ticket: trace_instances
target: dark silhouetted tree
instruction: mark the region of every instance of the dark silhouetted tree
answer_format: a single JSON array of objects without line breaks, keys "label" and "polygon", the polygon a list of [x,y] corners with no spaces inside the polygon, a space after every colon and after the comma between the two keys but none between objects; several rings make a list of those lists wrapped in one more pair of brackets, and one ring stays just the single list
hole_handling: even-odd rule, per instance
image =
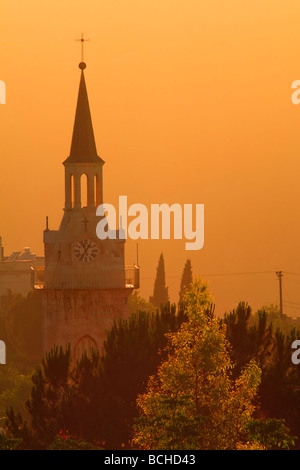
[{"label": "dark silhouetted tree", "polygon": [[149,300],[152,304],[158,308],[165,304],[169,302],[168,288],[166,287],[165,276],[165,271],[164,258],[162,253],[161,253],[158,264],[155,281],[154,286],[153,296]]},{"label": "dark silhouetted tree", "polygon": [[129,445],[133,420],[138,414],[136,400],[138,394],[145,392],[148,379],[156,370],[164,356],[160,352],[166,345],[166,333],[176,331],[185,319],[183,315],[177,315],[175,305],[166,304],[159,313],[141,312],[132,315],[127,319],[118,319],[108,333],[104,344],[102,357],[96,350],[91,356],[83,355],[80,361],[70,369],[69,353],[55,350],[37,370],[32,379],[34,384],[31,398],[26,405],[32,418],[27,427],[11,409],[8,413],[9,421],[9,430],[14,437],[23,438],[23,447],[48,448],[58,436],[59,431],[68,432],[72,439],[77,439],[92,443],[96,440],[107,449],[120,449]]},{"label": "dark silhouetted tree", "polygon": [[285,420],[292,433],[298,436],[296,444],[298,450],[300,447],[300,376],[299,366],[292,363],[291,358],[292,351],[291,346],[294,340],[300,338],[300,332],[292,329],[288,335],[283,334],[278,327],[275,331],[273,339],[274,347],[271,361],[267,363],[263,371],[263,375],[260,394],[261,404],[263,411],[266,416]]},{"label": "dark silhouetted tree", "polygon": [[225,322],[226,328],[226,335],[228,340],[232,347],[230,354],[232,359],[235,364],[235,369],[234,373],[238,375],[243,367],[252,359],[256,359],[262,367],[269,359],[273,348],[272,333],[272,326],[267,323],[266,313],[262,311],[258,311],[257,322],[252,325],[249,324],[251,313],[251,308],[246,302],[240,302],[236,309],[225,315],[221,323]]},{"label": "dark silhouetted tree", "polygon": [[54,439],[61,429],[63,429],[65,424],[65,404],[70,401],[72,393],[71,370],[70,349],[68,346],[65,351],[63,348],[54,347],[42,362],[41,366],[37,366],[32,378],[33,385],[30,399],[27,400],[26,407],[30,415],[30,423],[24,422],[20,413],[16,414],[12,407],[7,411],[8,421],[7,426],[9,431],[14,437],[22,439],[22,445],[28,449],[45,449]]},{"label": "dark silhouetted tree", "polygon": [[[240,302],[237,309],[225,315],[221,323],[226,325],[226,336],[231,345],[230,355],[235,365],[233,372],[233,378],[237,375],[246,363],[254,358],[262,369],[262,380],[259,388],[258,415],[268,419],[266,430],[275,423],[274,433],[280,424],[276,423],[276,419],[283,420],[293,435],[298,436],[295,447],[300,448],[300,377],[299,366],[295,366],[291,360],[292,351],[291,346],[292,342],[300,337],[300,331],[292,328],[288,334],[284,334],[281,329],[277,327],[274,332],[273,324],[274,314],[270,317],[273,322],[269,322],[268,310],[260,309],[254,317],[251,316],[251,309],[245,302]],[[253,430],[262,433],[261,422],[258,427],[254,424]],[[284,329],[287,331],[288,325],[284,323]]]},{"label": "dark silhouetted tree", "polygon": [[191,260],[189,259],[188,258],[185,264],[181,279],[179,297],[179,304],[181,304],[183,300],[183,297],[185,293],[189,288],[191,284],[193,279],[192,272]]}]

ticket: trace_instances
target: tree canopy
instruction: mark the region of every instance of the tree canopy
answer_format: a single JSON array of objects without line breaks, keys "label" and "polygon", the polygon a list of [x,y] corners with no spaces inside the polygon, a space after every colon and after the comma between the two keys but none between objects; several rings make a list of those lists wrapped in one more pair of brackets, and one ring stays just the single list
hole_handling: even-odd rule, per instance
[{"label": "tree canopy", "polygon": [[137,399],[141,415],[137,422],[133,442],[137,447],[155,449],[235,449],[249,446],[248,437],[245,429],[254,412],[253,402],[260,382],[261,371],[255,360],[247,364],[237,379],[232,382],[231,375],[232,364],[228,351],[229,346],[225,331],[217,320],[207,313],[212,300],[206,284],[200,280],[195,280],[184,298],[188,321],[182,324],[177,332],[169,334],[169,342],[168,357],[158,369],[158,373],[150,378],[147,391]]}]

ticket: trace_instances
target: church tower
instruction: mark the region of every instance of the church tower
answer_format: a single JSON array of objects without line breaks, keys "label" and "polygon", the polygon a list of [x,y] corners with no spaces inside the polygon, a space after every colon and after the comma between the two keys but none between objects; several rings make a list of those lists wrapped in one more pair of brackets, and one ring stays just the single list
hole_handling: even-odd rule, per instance
[{"label": "church tower", "polygon": [[91,347],[101,349],[107,330],[112,326],[115,319],[127,316],[127,300],[133,289],[138,287],[138,266],[124,267],[124,240],[118,238],[118,230],[116,239],[99,240],[96,235],[96,226],[100,219],[96,215],[96,207],[103,202],[103,169],[104,161],[98,156],[95,141],[84,73],[87,64],[80,62],[81,76],[70,153],[68,157],[63,163],[65,171],[65,202],[64,213],[58,230],[50,230],[47,224],[44,234],[45,267],[43,291],[44,339],[44,348],[46,353],[54,346],[65,346],[70,342],[72,358],[79,358],[85,349],[88,353]]}]

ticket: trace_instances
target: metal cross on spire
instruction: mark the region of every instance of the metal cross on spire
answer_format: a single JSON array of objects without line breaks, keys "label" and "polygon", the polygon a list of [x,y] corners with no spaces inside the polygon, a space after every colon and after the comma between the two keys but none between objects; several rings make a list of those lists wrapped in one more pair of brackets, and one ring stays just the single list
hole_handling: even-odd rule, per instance
[{"label": "metal cross on spire", "polygon": [[81,37],[80,39],[76,39],[76,41],[80,41],[81,43],[81,62],[84,62],[84,43],[87,41],[89,41],[89,39],[85,39],[84,37],[84,33],[81,33]]}]

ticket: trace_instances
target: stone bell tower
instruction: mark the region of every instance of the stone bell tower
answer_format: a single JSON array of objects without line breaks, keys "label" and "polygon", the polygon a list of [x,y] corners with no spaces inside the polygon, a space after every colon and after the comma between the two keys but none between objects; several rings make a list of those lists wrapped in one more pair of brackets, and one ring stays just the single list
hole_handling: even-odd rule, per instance
[{"label": "stone bell tower", "polygon": [[115,240],[99,240],[96,235],[96,226],[100,219],[96,215],[96,207],[103,202],[103,168],[104,162],[97,153],[84,74],[86,65],[83,61],[79,65],[81,76],[70,154],[63,163],[65,171],[65,202],[64,213],[58,230],[50,230],[47,224],[44,234],[45,268],[43,289],[44,343],[45,353],[55,346],[65,346],[70,342],[72,358],[79,358],[84,351],[89,351],[91,347],[100,349],[104,341],[106,332],[113,324],[114,320],[127,315],[127,300],[133,289],[138,287],[138,266],[126,268],[124,262],[124,241],[117,236]]}]

